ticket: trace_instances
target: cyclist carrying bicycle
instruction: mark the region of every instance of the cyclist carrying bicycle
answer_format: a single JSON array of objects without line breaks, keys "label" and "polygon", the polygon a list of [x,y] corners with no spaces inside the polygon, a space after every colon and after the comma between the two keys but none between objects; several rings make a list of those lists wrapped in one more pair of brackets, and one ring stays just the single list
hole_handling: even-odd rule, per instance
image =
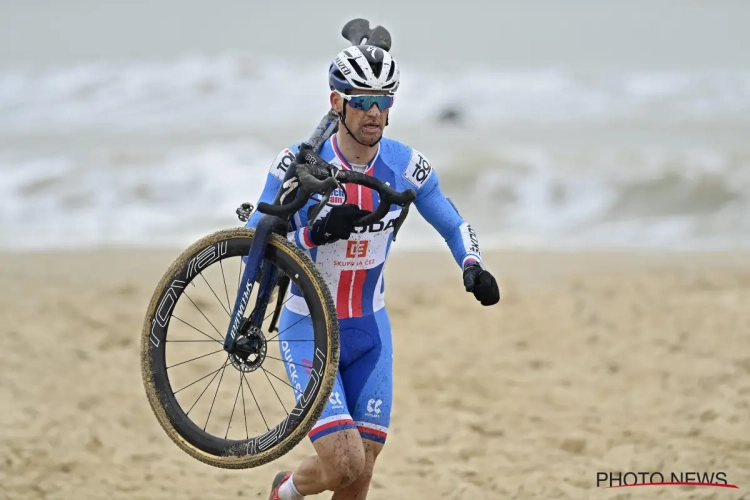
[{"label": "cyclist carrying bicycle", "polygon": [[[356,184],[345,184],[331,195],[329,203],[309,228],[306,209],[295,215],[288,238],[307,251],[322,273],[333,295],[340,324],[340,359],[336,382],[323,414],[308,434],[317,454],[306,459],[293,471],[280,472],[273,481],[269,500],[296,500],[325,491],[333,491],[335,500],[366,498],[376,458],[383,448],[389,427],[392,395],[392,358],[391,326],[385,306],[383,272],[393,238],[394,222],[403,209],[394,205],[383,220],[364,227],[355,225],[357,220],[372,212],[378,204],[378,192]],[[476,234],[441,191],[437,175],[431,164],[421,152],[382,135],[400,82],[398,64],[387,51],[371,45],[356,45],[340,51],[329,67],[330,105],[339,117],[339,129],[320,147],[320,158],[339,168],[355,170],[379,179],[398,191],[413,189],[417,194],[414,204],[419,212],[442,236],[463,273],[464,286],[484,307],[499,303],[500,295],[496,280],[484,266]],[[311,350],[313,330],[306,304],[299,290],[292,288],[280,318],[279,335],[290,383],[297,389],[306,387],[307,377],[300,365],[314,358]],[[281,151],[271,165],[260,202],[271,203],[281,187],[287,169],[299,150],[300,143]],[[255,227],[263,214],[256,211],[246,223],[246,227]]]}]

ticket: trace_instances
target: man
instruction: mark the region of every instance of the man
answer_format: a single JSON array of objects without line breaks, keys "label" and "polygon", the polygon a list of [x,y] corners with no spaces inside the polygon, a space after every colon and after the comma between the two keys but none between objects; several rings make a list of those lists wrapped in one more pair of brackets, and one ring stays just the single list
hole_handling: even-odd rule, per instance
[{"label": "man", "polygon": [[[355,227],[354,222],[377,208],[378,193],[364,187],[346,184],[332,195],[331,202],[339,204],[324,209],[310,228],[304,208],[295,217],[290,239],[309,253],[323,273],[336,303],[340,326],[341,354],[337,379],[327,406],[309,435],[317,454],[303,461],[296,470],[279,473],[273,482],[269,500],[296,500],[325,491],[333,491],[333,500],[366,499],[376,458],[383,448],[390,420],[392,385],[392,350],[390,324],[384,304],[383,270],[393,236],[393,222],[402,210],[397,206],[380,222],[367,227]],[[422,216],[444,237],[454,258],[463,271],[464,286],[485,307],[499,302],[499,289],[493,276],[484,268],[476,235],[441,191],[436,173],[422,152],[382,136],[399,82],[399,68],[389,53],[373,46],[359,45],[340,52],[329,67],[330,105],[339,115],[339,129],[322,147],[319,154],[325,160],[344,169],[353,169],[374,176],[399,191],[411,188],[418,192],[414,205]],[[312,358],[312,326],[303,297],[291,293],[279,322],[280,339],[289,344],[287,375],[294,386],[304,388],[307,381],[298,364]],[[260,201],[271,202],[277,193],[290,162],[298,152],[298,144],[281,152],[272,164]],[[245,225],[253,228],[262,215],[256,212]]]}]

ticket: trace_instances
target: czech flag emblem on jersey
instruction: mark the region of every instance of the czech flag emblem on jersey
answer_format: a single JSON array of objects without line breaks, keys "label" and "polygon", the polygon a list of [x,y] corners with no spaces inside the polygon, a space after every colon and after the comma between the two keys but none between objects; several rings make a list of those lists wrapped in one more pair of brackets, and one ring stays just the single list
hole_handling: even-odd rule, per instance
[{"label": "czech flag emblem on jersey", "polygon": [[333,205],[341,205],[344,203],[346,195],[344,189],[339,187],[334,190],[331,195],[328,202]]}]

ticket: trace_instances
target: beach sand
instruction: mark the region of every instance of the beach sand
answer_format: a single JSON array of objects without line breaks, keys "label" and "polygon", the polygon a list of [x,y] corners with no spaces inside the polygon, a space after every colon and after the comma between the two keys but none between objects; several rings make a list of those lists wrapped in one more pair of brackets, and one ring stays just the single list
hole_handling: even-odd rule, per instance
[{"label": "beach sand", "polygon": [[[459,272],[446,249],[433,254],[396,251],[388,266],[386,299],[391,315],[395,353],[395,401],[388,441],[376,467],[369,499],[431,499],[744,498],[750,482],[750,258],[749,254],[496,252],[485,257],[504,289],[500,305],[485,309],[463,290]],[[179,251],[111,249],[86,252],[3,254],[0,273],[0,499],[265,499],[275,471],[293,467],[313,450],[307,439],[282,459],[253,470],[223,470],[199,463],[178,449],[161,430],[148,405],[141,381],[139,350],[141,324],[148,301],[162,273]],[[652,487],[615,490],[597,489],[596,480],[598,471],[721,472],[739,488]]]}]

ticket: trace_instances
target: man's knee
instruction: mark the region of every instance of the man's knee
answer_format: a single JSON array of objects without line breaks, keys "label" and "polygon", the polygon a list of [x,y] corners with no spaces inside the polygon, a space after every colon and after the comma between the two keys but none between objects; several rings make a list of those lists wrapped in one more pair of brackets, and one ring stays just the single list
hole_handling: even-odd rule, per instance
[{"label": "man's knee", "polygon": [[326,489],[333,491],[345,488],[354,482],[362,475],[366,468],[366,461],[363,450],[350,447],[343,450],[336,460],[325,464],[325,483]]},{"label": "man's knee", "polygon": [[315,443],[324,471],[324,483],[327,490],[334,491],[347,487],[359,478],[367,467],[368,463],[363,442],[356,430],[339,432],[322,438]]},{"label": "man's knee", "polygon": [[[364,498],[370,486],[373,476],[375,462],[383,446],[379,443],[375,443],[369,440],[363,440],[364,447],[365,461],[364,467],[355,481],[351,483],[347,486],[335,491],[341,491],[343,495],[342,498]],[[337,498],[335,495],[333,498]]]}]

